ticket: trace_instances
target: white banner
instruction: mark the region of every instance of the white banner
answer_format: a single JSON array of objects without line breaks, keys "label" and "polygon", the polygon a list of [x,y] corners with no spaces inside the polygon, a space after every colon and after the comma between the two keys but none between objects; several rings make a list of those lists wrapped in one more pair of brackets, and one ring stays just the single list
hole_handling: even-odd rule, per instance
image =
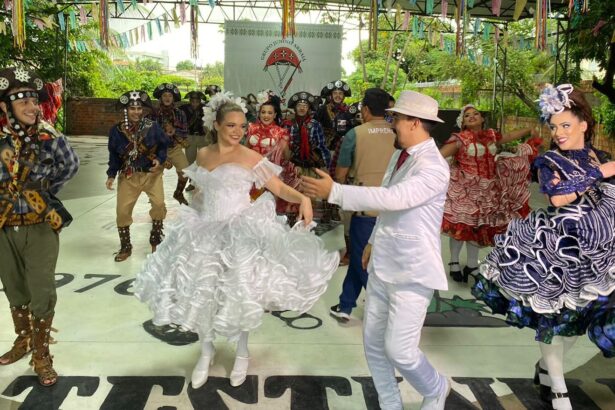
[{"label": "white banner", "polygon": [[256,94],[265,89],[272,89],[285,101],[296,92],[305,91],[318,95],[323,87],[329,82],[339,79],[341,75],[342,26],[330,25],[297,24],[295,37],[281,38],[281,23],[244,22],[240,21],[225,21],[225,32],[224,89],[238,96],[244,96],[250,93]]}]

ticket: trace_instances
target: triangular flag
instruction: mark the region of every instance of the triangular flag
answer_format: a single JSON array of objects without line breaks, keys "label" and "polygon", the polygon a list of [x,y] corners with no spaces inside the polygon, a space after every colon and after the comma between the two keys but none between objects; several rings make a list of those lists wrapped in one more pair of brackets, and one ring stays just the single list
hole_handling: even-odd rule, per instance
[{"label": "triangular flag", "polygon": [[61,30],[64,31],[65,29],[65,18],[63,13],[61,12],[57,14],[58,18],[58,22]]},{"label": "triangular flag", "polygon": [[514,13],[513,15],[513,19],[517,21],[520,17],[527,3],[527,0],[516,0]]},{"label": "triangular flag", "polygon": [[76,14],[74,10],[72,8],[69,12],[69,15],[71,27],[73,29],[77,29]]},{"label": "triangular flag", "polygon": [[83,6],[80,6],[79,8],[80,20],[81,25],[83,25],[87,24],[87,12]]}]

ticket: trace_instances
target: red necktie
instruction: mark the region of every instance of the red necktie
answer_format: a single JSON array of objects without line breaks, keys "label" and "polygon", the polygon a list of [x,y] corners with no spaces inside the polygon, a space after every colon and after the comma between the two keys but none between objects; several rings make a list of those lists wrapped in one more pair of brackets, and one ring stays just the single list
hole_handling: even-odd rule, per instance
[{"label": "red necktie", "polygon": [[409,153],[405,150],[402,150],[400,155],[397,161],[394,171],[397,171],[403,164],[407,159],[409,157]]}]

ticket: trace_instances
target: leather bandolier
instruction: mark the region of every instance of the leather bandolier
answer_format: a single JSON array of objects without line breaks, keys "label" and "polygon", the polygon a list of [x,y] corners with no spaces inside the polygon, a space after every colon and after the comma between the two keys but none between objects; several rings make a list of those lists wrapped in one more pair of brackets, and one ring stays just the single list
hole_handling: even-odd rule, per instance
[{"label": "leather bandolier", "polygon": [[[150,120],[144,120],[144,124],[143,127],[136,131],[134,138],[127,135],[121,127],[121,124],[117,126],[121,129],[120,130],[127,138],[129,142],[126,146],[124,152],[121,157],[122,163],[122,169],[119,171],[124,174],[126,178],[130,178],[134,172],[149,172],[149,168],[141,168],[132,166],[133,161],[142,156],[146,157],[152,162],[156,157],[157,145],[155,144],[149,148],[145,143],[145,137],[154,123]],[[164,168],[169,169],[172,167],[171,163],[167,160],[162,164]]]},{"label": "leather bandolier", "polygon": [[[4,226],[24,226],[47,222],[54,230],[58,231],[72,222],[72,217],[60,200],[49,191],[50,185],[49,180],[43,179],[35,181],[28,181],[32,168],[39,162],[38,154],[41,150],[40,149],[22,150],[18,158],[19,168],[16,179],[10,179],[0,182],[0,228]],[[8,142],[8,138],[4,138],[0,143],[0,154],[2,162],[8,167],[14,154],[14,149]],[[15,209],[19,199],[25,200],[28,205],[30,211],[23,214],[16,213]]]}]

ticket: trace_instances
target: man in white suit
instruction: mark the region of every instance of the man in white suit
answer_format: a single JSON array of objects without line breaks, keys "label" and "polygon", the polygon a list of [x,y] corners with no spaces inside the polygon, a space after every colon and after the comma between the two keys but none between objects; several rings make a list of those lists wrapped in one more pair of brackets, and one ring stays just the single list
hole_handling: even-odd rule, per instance
[{"label": "man in white suit", "polygon": [[320,179],[304,177],[302,187],[308,195],[324,198],[345,210],[356,211],[380,211],[378,219],[363,255],[363,262],[369,273],[363,328],[365,355],[379,398],[380,407],[384,410],[402,410],[403,406],[395,375],[395,368],[424,398],[421,409],[443,409],[450,387],[449,380],[436,371],[419,348],[421,330],[434,290],[448,290],[447,281],[440,252],[440,230],[449,178],[449,168],[430,135],[430,130],[442,120],[438,116],[438,103],[431,97],[412,91],[403,91],[393,108],[388,109],[394,117],[393,125],[396,135],[396,151],[392,157],[380,187],[365,187],[336,184],[325,172],[319,172]]}]

